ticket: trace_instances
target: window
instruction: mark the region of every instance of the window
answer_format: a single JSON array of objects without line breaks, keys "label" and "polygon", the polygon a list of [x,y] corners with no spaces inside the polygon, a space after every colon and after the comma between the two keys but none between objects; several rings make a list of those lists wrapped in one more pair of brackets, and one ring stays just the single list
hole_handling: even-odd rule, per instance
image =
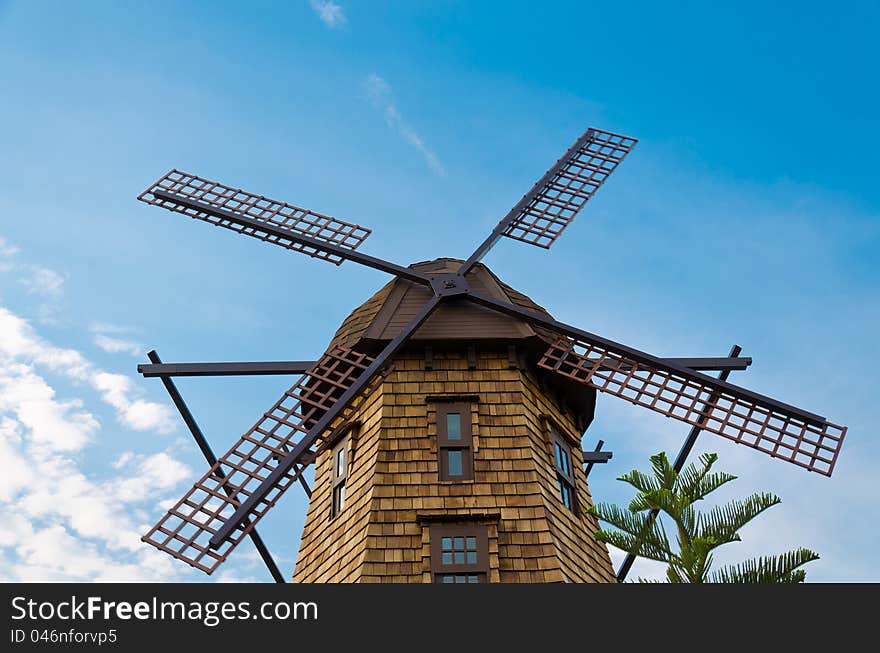
[{"label": "window", "polygon": [[335,446],[332,452],[332,495],[331,518],[336,516],[344,509],[346,502],[346,484],[348,468],[348,449],[347,451],[348,438],[345,438]]},{"label": "window", "polygon": [[452,481],[467,480],[473,479],[473,463],[471,417],[471,407],[467,404],[438,404],[437,415],[438,448],[439,458],[439,472],[440,480]]},{"label": "window", "polygon": [[487,527],[482,524],[472,526],[431,526],[431,566],[435,583],[454,584],[486,583],[488,575],[488,540]]},{"label": "window", "polygon": [[553,446],[555,461],[558,492],[562,503],[569,509],[575,511],[575,489],[574,478],[572,470],[572,455],[570,445],[559,435],[553,432]]}]

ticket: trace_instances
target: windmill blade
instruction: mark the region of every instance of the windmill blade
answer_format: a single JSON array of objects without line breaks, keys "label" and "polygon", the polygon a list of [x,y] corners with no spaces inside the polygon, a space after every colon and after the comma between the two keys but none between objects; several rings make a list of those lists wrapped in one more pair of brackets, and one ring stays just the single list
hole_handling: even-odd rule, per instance
[{"label": "windmill blade", "polygon": [[[823,417],[680,365],[673,360],[660,358],[557,321],[548,316],[503,301],[471,289],[462,297],[480,305],[548,329],[560,335],[560,339],[552,344],[539,362],[539,366],[663,414],[752,447],[810,470],[831,476],[847,429],[828,421]],[[705,412],[699,405],[706,404]]]},{"label": "windmill blade", "polygon": [[[146,203],[161,207],[241,233],[339,265],[344,259],[337,250],[356,250],[371,233],[370,229],[280,201],[274,200],[187,173],[172,169],[141,194],[138,199]],[[294,241],[266,228],[280,227],[289,232],[306,237],[309,241]],[[244,223],[235,221],[236,216],[248,218]],[[331,245],[334,249],[322,249],[321,245]]]},{"label": "windmill blade", "polygon": [[545,248],[549,248],[637,143],[637,139],[590,127],[520,201],[502,221],[505,227],[502,235]]},{"label": "windmill blade", "polygon": [[414,270],[355,250],[371,232],[365,228],[338,220],[284,203],[272,200],[177,171],[172,170],[141,194],[137,199],[158,206],[277,245],[337,264],[345,260],[350,260],[426,286],[431,286],[431,278]]},{"label": "windmill blade", "polygon": [[341,413],[346,412],[349,403],[373,381],[373,377],[390,362],[392,358],[408,341],[411,336],[430,316],[442,300],[439,295],[435,295],[423,305],[419,311],[385,346],[376,357],[334,404],[310,429],[308,435],[304,438],[281,460],[279,464],[241,504],[230,518],[224,522],[211,538],[209,543],[212,548],[219,548],[225,545],[226,540],[234,534],[261,506],[267,496],[271,496],[277,484],[283,481],[290,468],[297,463],[299,455],[311,447],[312,443]]},{"label": "windmill blade", "polygon": [[731,384],[708,384],[672,370],[658,368],[600,345],[563,337],[550,346],[537,365],[543,368],[673,418],[787,461],[811,471],[831,476],[847,429],[822,419],[808,420],[776,402],[763,401],[752,393]]},{"label": "windmill blade", "polygon": [[507,237],[548,249],[570,223],[637,143],[638,139],[590,127],[519,201],[498,224],[490,235],[461,267],[459,274],[464,275],[491,249],[501,236]]},{"label": "windmill blade", "polygon": [[[233,514],[236,508],[278,467],[279,463],[351,386],[373,361],[370,357],[347,349],[338,348],[328,352],[246,433],[235,444],[167,513],[142,539],[146,542],[209,574],[213,572],[291,485],[300,478],[308,465],[312,463],[322,440],[332,434],[324,431],[298,458],[249,515],[225,541],[221,547],[212,550],[208,541]],[[364,400],[375,385],[370,384],[354,400],[346,405],[341,416],[344,421]]]}]

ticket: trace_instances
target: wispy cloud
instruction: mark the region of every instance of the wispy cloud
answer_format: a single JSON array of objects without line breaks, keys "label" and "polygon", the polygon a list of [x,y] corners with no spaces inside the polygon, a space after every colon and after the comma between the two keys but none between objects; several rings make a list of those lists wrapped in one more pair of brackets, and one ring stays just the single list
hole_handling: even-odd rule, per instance
[{"label": "wispy cloud", "polygon": [[10,243],[4,238],[0,235],[0,257],[10,257],[16,254],[19,250],[18,248]]},{"label": "wispy cloud", "polygon": [[25,288],[27,294],[38,296],[43,300],[34,310],[42,323],[53,323],[59,307],[58,300],[62,297],[65,277],[52,269],[23,261],[16,256],[19,252],[19,248],[0,236],[0,273],[9,273],[15,276],[18,283]]},{"label": "wispy cloud", "polygon": [[341,28],[347,23],[347,19],[343,7],[331,0],[310,0],[310,5],[320,19],[328,28],[333,29]]},{"label": "wispy cloud", "polygon": [[102,350],[109,353],[127,353],[133,356],[141,356],[144,351],[144,347],[139,343],[98,333],[93,338],[94,343]]},{"label": "wispy cloud", "polygon": [[65,280],[63,276],[52,270],[44,267],[36,266],[24,266],[25,275],[20,278],[20,281],[25,287],[29,293],[52,297],[56,297],[60,295],[62,290],[62,286]]},{"label": "wispy cloud", "polygon": [[145,348],[142,344],[129,338],[123,336],[133,331],[130,327],[104,322],[94,322],[89,325],[89,331],[93,334],[93,340],[94,344],[107,353],[126,353],[136,357],[140,357],[144,354]]},{"label": "wispy cloud", "polygon": [[403,140],[421,153],[430,169],[439,175],[445,176],[445,169],[435,154],[426,144],[423,138],[402,116],[394,100],[392,88],[385,79],[377,74],[372,73],[365,79],[365,89],[369,100],[374,107],[382,113],[389,127],[396,130]]},{"label": "wispy cloud", "polygon": [[130,327],[104,322],[94,322],[88,326],[91,333],[102,334],[121,334],[128,333],[132,331]]}]

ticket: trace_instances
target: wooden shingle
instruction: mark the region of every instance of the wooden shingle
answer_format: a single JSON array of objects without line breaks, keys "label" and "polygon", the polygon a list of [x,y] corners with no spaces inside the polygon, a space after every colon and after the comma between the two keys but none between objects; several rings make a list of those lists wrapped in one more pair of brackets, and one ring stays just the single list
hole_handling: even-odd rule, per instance
[{"label": "wooden shingle", "polygon": [[[556,493],[555,469],[546,415],[554,414],[554,422],[572,441],[580,440],[573,421],[552,398],[542,392],[535,377],[528,371],[506,367],[506,351],[481,351],[476,370],[468,370],[466,356],[436,356],[433,370],[416,370],[411,362],[424,360],[409,353],[396,358],[393,369],[356,418],[362,421],[349,471],[349,504],[338,517],[330,519],[330,454],[325,451],[317,461],[315,486],[304,530],[294,578],[298,582],[430,582],[429,526],[438,520],[481,519],[491,529],[490,582],[609,582],[615,579],[606,548],[593,537],[597,522],[582,511],[592,502],[580,465],[576,467],[578,507],[576,514],[563,506]],[[436,438],[437,377],[458,378],[454,393],[476,396],[472,418],[475,437],[474,481],[452,482],[439,480]],[[579,459],[579,448],[573,448],[574,456]]]}]

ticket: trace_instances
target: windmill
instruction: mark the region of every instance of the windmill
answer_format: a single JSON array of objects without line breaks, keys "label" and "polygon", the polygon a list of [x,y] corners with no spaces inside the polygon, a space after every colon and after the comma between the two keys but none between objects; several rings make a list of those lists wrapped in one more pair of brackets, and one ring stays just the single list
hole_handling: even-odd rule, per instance
[{"label": "windmill", "polygon": [[[173,169],[138,196],[142,201],[338,265],[350,261],[389,273],[394,279],[348,318],[320,360],[266,363],[162,364],[154,351],[140,372],[162,378],[211,467],[142,539],[210,575],[248,535],[264,553],[255,526],[290,486],[300,484],[311,498],[295,579],[300,580],[411,578],[455,583],[500,580],[613,580],[607,553],[596,548],[584,508],[591,501],[581,466],[607,461],[611,452],[580,450],[580,436],[590,423],[597,390],[692,426],[676,465],[681,468],[697,434],[704,430],[808,470],[831,476],[847,429],[820,416],[728,382],[726,375],[751,363],[736,346],[725,358],[661,358],[553,319],[545,310],[495,277],[480,261],[504,237],[549,249],[636,144],[636,139],[590,127],[504,217],[466,260],[444,259],[403,266],[358,251],[371,232],[364,227]],[[220,458],[216,460],[169,377],[176,375],[301,373],[300,379]],[[382,444],[393,419],[412,445]],[[513,450],[531,458],[518,467],[504,458]],[[368,470],[356,484],[348,476],[357,464]],[[357,491],[362,509],[357,521],[349,507]],[[303,476],[311,464],[317,464],[313,490]],[[535,554],[522,565],[510,557],[527,550]],[[492,394],[489,400],[467,392],[470,387]],[[581,556],[588,548],[593,561],[569,562]],[[403,479],[396,488],[383,483],[390,477]],[[504,405],[513,417],[503,426]],[[446,344],[466,353],[445,352]]]}]

